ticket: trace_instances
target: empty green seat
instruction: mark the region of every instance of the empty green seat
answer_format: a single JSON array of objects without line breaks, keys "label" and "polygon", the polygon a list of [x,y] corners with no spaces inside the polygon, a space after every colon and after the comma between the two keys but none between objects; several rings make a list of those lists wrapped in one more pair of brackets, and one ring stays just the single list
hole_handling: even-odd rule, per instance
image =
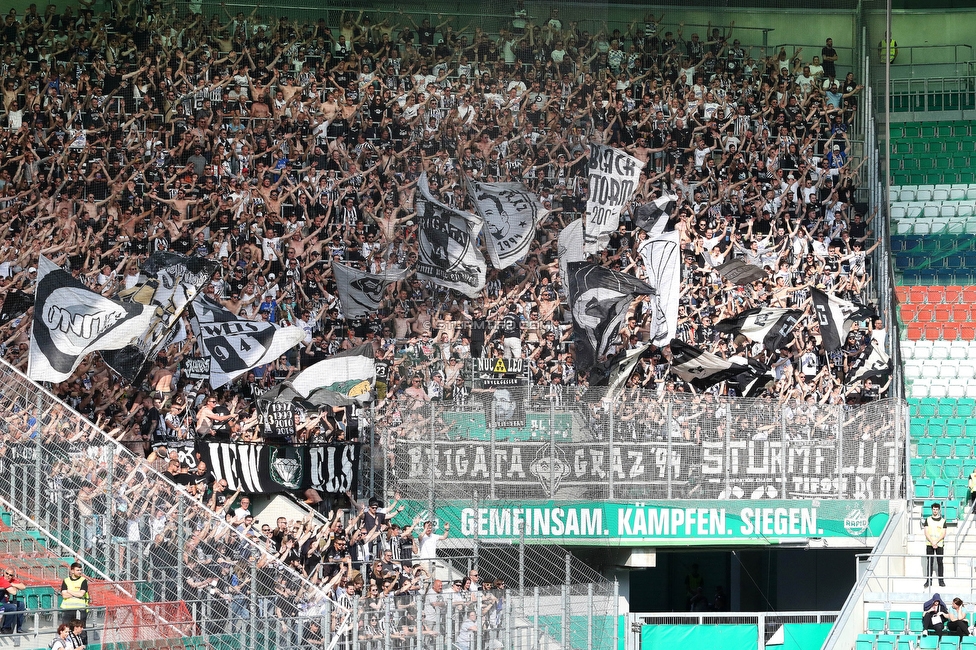
[{"label": "empty green seat", "polygon": [[867,631],[877,634],[884,632],[886,623],[886,613],[883,611],[874,610],[876,611],[869,611],[867,619]]},{"label": "empty green seat", "polygon": [[935,481],[932,479],[920,478],[915,481],[914,497],[918,499],[926,499],[931,498],[933,491]]},{"label": "empty green seat", "polygon": [[908,617],[908,613],[903,611],[893,611],[888,613],[887,628],[890,633],[896,635],[902,634],[906,629]]},{"label": "empty green seat", "polygon": [[859,634],[856,639],[855,650],[874,650],[875,635],[871,634]]}]

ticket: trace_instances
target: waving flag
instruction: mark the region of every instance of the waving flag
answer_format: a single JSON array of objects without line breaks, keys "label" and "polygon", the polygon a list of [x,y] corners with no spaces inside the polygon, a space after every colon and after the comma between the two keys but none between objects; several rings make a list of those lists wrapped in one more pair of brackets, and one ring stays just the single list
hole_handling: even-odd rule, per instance
[{"label": "waving flag", "polygon": [[569,263],[569,299],[574,326],[574,336],[576,344],[576,365],[579,370],[587,370],[602,358],[619,336],[619,330],[631,303],[639,296],[653,294],[655,289],[633,276],[617,272],[586,262]]},{"label": "waving flag", "polygon": [[46,258],[40,257],[38,265],[38,277],[35,295],[35,305],[29,354],[28,377],[36,381],[60,382],[69,378],[85,356],[91,352],[122,349],[147,332],[152,322],[154,308],[136,303],[125,303],[105,297],[89,289],[65,271]]},{"label": "waving flag", "polygon": [[474,201],[475,209],[484,221],[487,232],[485,241],[490,260],[495,268],[504,269],[524,258],[534,237],[536,225],[546,212],[538,196],[521,183],[481,183],[468,179],[468,192]]},{"label": "waving flag", "polygon": [[253,368],[270,362],[305,339],[305,331],[297,326],[279,327],[267,321],[251,321],[234,315],[215,302],[205,297],[201,297],[192,304],[194,317],[191,322],[201,348],[201,355],[210,358],[210,383],[213,388],[222,386]]},{"label": "waving flag", "polygon": [[128,291],[120,292],[119,298],[126,301],[155,307],[152,322],[148,330],[130,345],[120,350],[102,351],[102,356],[107,365],[128,381],[135,383],[141,373],[145,370],[147,361],[152,361],[161,350],[179,339],[180,333],[180,318],[187,306],[211,279],[214,273],[220,266],[219,262],[197,257],[191,257],[171,252],[162,251],[153,253],[140,268],[140,276],[138,284]]},{"label": "waving flag", "polygon": [[332,268],[335,279],[344,318],[354,318],[366,316],[377,311],[387,287],[392,283],[404,279],[408,273],[407,269],[392,268],[378,274],[371,273],[350,267],[338,262],[332,261]]},{"label": "waving flag", "polygon": [[416,207],[419,218],[419,259],[416,269],[419,276],[429,279],[442,286],[454,289],[472,298],[477,297],[485,285],[487,265],[477,245],[477,237],[484,223],[480,216],[452,208],[435,199],[431,194],[426,173],[422,173],[418,181],[419,195],[416,201]]},{"label": "waving flag", "polygon": [[767,350],[773,351],[788,345],[792,339],[792,333],[802,316],[802,311],[775,307],[756,307],[744,311],[731,318],[724,319],[715,324],[714,328],[720,332],[740,334],[755,342],[762,342]]},{"label": "waving flag", "polygon": [[677,195],[665,193],[659,197],[638,207],[634,212],[633,219],[635,225],[648,233],[652,237],[659,235],[669,230],[673,230],[673,224],[669,228],[669,223],[677,203]]},{"label": "waving flag", "polygon": [[864,305],[845,300],[816,288],[810,288],[813,303],[815,316],[818,321],[824,346],[829,351],[835,351],[843,345],[851,328],[853,321],[860,319],[871,318],[875,313],[873,309]]},{"label": "waving flag", "polygon": [[751,375],[757,377],[761,375],[763,371],[757,367],[735,363],[685,343],[676,338],[670,342],[671,356],[671,372],[701,391],[721,381],[734,380],[739,384],[744,384],[747,376]]},{"label": "waving flag", "polygon": [[610,234],[617,230],[621,213],[635,192],[644,163],[623,151],[615,148],[591,142],[589,157],[588,193],[584,226],[584,251],[588,254],[595,254],[606,248],[609,242]]}]

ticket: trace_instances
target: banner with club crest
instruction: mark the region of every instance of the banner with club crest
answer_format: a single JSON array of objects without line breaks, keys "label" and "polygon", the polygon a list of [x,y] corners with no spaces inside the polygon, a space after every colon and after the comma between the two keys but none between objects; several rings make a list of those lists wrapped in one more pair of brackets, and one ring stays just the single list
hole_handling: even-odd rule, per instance
[{"label": "banner with club crest", "polygon": [[360,444],[299,444],[277,445],[214,441],[197,446],[201,459],[206,462],[214,480],[226,479],[231,491],[241,490],[248,493],[275,493],[297,491],[313,488],[321,492],[338,494],[358,489]]}]

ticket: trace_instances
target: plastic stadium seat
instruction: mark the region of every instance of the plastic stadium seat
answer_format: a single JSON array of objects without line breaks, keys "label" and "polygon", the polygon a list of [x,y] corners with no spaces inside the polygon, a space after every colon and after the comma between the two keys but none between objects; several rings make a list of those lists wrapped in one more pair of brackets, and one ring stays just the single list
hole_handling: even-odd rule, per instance
[{"label": "plastic stadium seat", "polygon": [[875,646],[876,650],[895,650],[895,645],[898,638],[894,635],[878,635]]},{"label": "plastic stadium seat", "polygon": [[[936,187],[933,192],[932,199],[934,201],[942,202],[949,200],[949,186],[944,186],[942,187]],[[967,159],[967,165],[968,163],[968,157]]]},{"label": "plastic stadium seat", "polygon": [[937,417],[938,400],[934,399],[921,399],[918,404],[918,417],[933,418]]},{"label": "plastic stadium seat", "polygon": [[934,187],[919,187],[916,192],[916,196],[915,200],[918,202],[924,202],[931,201],[933,195]]},{"label": "plastic stadium seat", "polygon": [[942,332],[942,338],[946,341],[956,341],[960,335],[960,328],[954,323],[947,323],[943,325]]},{"label": "plastic stadium seat", "polygon": [[[950,348],[949,353],[949,358],[956,360],[964,360],[969,358],[969,346],[961,342],[953,344]],[[968,318],[969,310],[968,306],[960,306],[964,308]],[[956,321],[956,312],[954,307],[953,316],[953,320]]]},{"label": "plastic stadium seat", "polygon": [[961,399],[958,399],[956,403],[956,413],[958,417],[965,418],[972,417],[974,409],[976,406],[976,400],[965,398]]},{"label": "plastic stadium seat", "polygon": [[914,352],[914,358],[919,359],[927,359],[931,358],[933,346],[933,342],[931,341],[918,340],[913,342]]},{"label": "plastic stadium seat", "polygon": [[914,321],[922,323],[931,323],[934,319],[935,306],[921,305],[916,309],[915,314]]},{"label": "plastic stadium seat", "polygon": [[949,358],[949,351],[952,342],[940,340],[933,340],[931,359],[936,360],[945,360]]},{"label": "plastic stadium seat", "polygon": [[962,459],[957,459],[949,458],[944,460],[942,466],[942,477],[951,479],[962,478],[963,467],[963,463]]},{"label": "plastic stadium seat", "polygon": [[867,621],[866,631],[879,634],[884,632],[886,623],[886,613],[883,611],[869,611]]},{"label": "plastic stadium seat", "polygon": [[928,394],[930,398],[945,398],[948,394],[948,380],[931,380],[929,386],[929,390]]},{"label": "plastic stadium seat", "polygon": [[903,322],[911,322],[917,320],[918,305],[910,303],[904,303],[900,305],[900,314]]},{"label": "plastic stadium seat", "polygon": [[949,285],[944,288],[944,300],[946,303],[953,304],[958,303],[961,298],[963,287],[958,285]]},{"label": "plastic stadium seat", "polygon": [[924,631],[923,612],[917,611],[911,611],[909,614],[909,632],[916,635],[920,634]]},{"label": "plastic stadium seat", "polygon": [[909,287],[902,285],[897,285],[895,288],[895,292],[898,302],[902,304],[909,303],[910,301],[910,296]]},{"label": "plastic stadium seat", "polygon": [[968,386],[971,380],[969,379],[957,379],[959,378],[950,380],[947,392],[947,396],[951,398],[955,398],[966,397]]},{"label": "plastic stadium seat", "polygon": [[915,286],[911,286],[908,290],[910,301],[915,304],[920,304],[928,302],[928,297],[929,293],[927,287]]},{"label": "plastic stadium seat", "polygon": [[936,479],[932,489],[932,498],[939,500],[948,500],[951,488],[951,483],[945,479]]},{"label": "plastic stadium seat", "polygon": [[888,613],[888,621],[887,625],[889,633],[895,635],[899,635],[906,631],[908,617],[908,613],[901,611],[893,611]]},{"label": "plastic stadium seat", "polygon": [[958,187],[954,187],[949,190],[949,200],[954,201],[960,201],[965,199],[965,189]]},{"label": "plastic stadium seat", "polygon": [[[959,637],[951,636],[944,636],[940,638],[938,645],[938,650],[958,650],[959,646]],[[949,520],[948,515],[946,520]]]},{"label": "plastic stadium seat", "polygon": [[955,323],[965,323],[970,319],[971,311],[970,305],[958,304],[952,306],[952,311],[951,320]]},{"label": "plastic stadium seat", "polygon": [[922,339],[924,333],[922,324],[916,323],[908,323],[906,326],[906,334],[908,339],[913,341],[917,341]]},{"label": "plastic stadium seat", "polygon": [[968,479],[956,479],[952,481],[952,494],[951,498],[957,501],[961,501],[967,498],[968,494]]},{"label": "plastic stadium seat", "polygon": [[931,497],[934,483],[934,479],[923,478],[915,479],[914,498],[919,499],[926,499]]},{"label": "plastic stadium seat", "polygon": [[942,335],[942,329],[941,325],[934,324],[924,325],[923,331],[923,335],[926,340],[930,340],[935,341],[940,339]]},{"label": "plastic stadium seat", "polygon": [[936,413],[938,418],[952,418],[956,415],[955,407],[956,403],[955,400],[948,399],[938,400]]},{"label": "plastic stadium seat", "polygon": [[[921,398],[928,397],[929,393],[929,385],[926,380],[919,378],[910,386],[911,393],[910,397],[917,398]],[[974,394],[976,394],[976,386],[974,386]]]},{"label": "plastic stadium seat", "polygon": [[950,321],[953,313],[951,307],[947,305],[939,305],[935,307],[933,321],[937,323],[946,323]]},{"label": "plastic stadium seat", "polygon": [[971,341],[976,340],[976,325],[971,324],[967,323],[962,323],[964,324],[960,324],[960,336],[961,340],[966,341]]},{"label": "plastic stadium seat", "polygon": [[930,286],[924,288],[927,295],[927,302],[930,304],[939,304],[945,302],[946,292],[945,287],[941,286]]},{"label": "plastic stadium seat", "polygon": [[874,650],[875,635],[871,634],[860,634],[856,639],[855,646],[855,650]]}]

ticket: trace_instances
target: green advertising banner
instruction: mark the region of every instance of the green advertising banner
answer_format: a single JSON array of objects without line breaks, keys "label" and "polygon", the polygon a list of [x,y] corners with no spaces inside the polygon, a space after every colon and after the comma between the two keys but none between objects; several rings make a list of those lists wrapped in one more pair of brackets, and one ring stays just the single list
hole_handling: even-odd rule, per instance
[{"label": "green advertising banner", "polygon": [[[449,522],[451,537],[489,541],[517,541],[524,538],[527,543],[557,543],[565,545],[613,545],[636,546],[743,544],[774,544],[818,538],[848,539],[862,542],[880,535],[889,518],[888,501],[826,500],[754,500],[732,501],[699,500],[663,501],[636,502],[610,502],[527,501],[516,504],[492,501],[477,507],[455,503],[434,508],[438,532]],[[405,511],[395,521],[405,524],[415,519],[423,521],[431,518],[426,504],[407,500]]]}]

